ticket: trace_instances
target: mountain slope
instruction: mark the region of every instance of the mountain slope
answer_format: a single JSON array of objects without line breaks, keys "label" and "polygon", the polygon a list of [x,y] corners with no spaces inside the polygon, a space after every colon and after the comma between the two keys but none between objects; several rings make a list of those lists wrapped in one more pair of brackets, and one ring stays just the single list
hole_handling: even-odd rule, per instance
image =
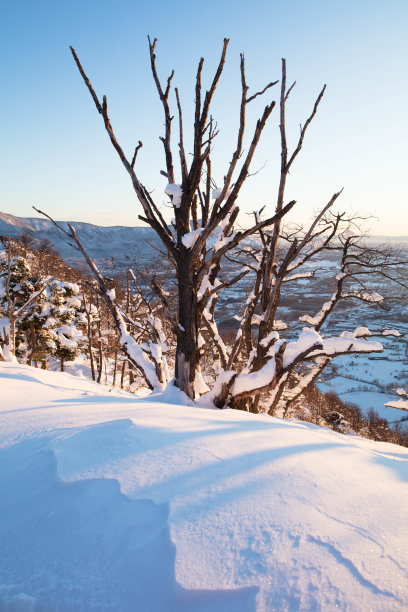
[{"label": "mountain slope", "polygon": [[[72,224],[90,256],[95,259],[104,270],[109,269],[111,259],[114,258],[119,266],[128,265],[136,255],[140,264],[150,262],[156,253],[149,243],[159,247],[159,242],[154,231],[148,227],[130,227],[120,226],[104,227],[86,223],[72,222]],[[59,253],[70,263],[76,265],[83,265],[83,257],[67,243],[67,239],[49,220],[40,218],[22,218],[0,212],[0,235],[14,237],[24,233],[28,234],[38,243],[48,240]],[[67,227],[67,222],[60,222],[63,227]]]},{"label": "mountain slope", "polygon": [[229,410],[211,410],[185,405],[176,389],[164,395],[140,399],[71,376],[10,364],[0,364],[0,539],[3,545],[0,560],[0,609],[37,610],[196,610],[221,611],[322,610],[404,610],[408,605],[408,551],[404,543],[408,536],[408,449],[342,435],[304,423],[286,421]]}]

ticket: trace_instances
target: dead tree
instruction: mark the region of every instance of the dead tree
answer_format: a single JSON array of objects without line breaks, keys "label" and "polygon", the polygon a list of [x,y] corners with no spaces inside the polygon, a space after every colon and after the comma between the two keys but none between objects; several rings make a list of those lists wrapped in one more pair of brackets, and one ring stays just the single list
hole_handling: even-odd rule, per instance
[{"label": "dead tree", "polygon": [[[175,89],[179,129],[179,140],[178,144],[180,181],[176,180],[171,137],[173,117],[171,113],[169,100],[174,70],[163,85],[157,73],[155,52],[157,41],[149,39],[150,62],[155,85],[163,106],[165,122],[165,135],[161,138],[164,148],[166,167],[164,174],[168,182],[165,192],[169,196],[174,212],[175,220],[173,225],[167,223],[150,193],[136,175],[135,166],[137,155],[143,144],[139,141],[131,158],[127,156],[116,138],[109,116],[106,95],[100,101],[78,58],[75,50],[71,47],[72,54],[82,77],[102,118],[111,142],[131,180],[133,188],[144,212],[139,218],[153,228],[160,238],[164,248],[174,265],[178,288],[178,316],[174,331],[176,335],[175,377],[176,385],[190,397],[194,397],[194,386],[200,360],[199,335],[205,310],[209,303],[222,288],[217,278],[220,271],[223,257],[246,238],[276,223],[291,209],[295,202],[283,205],[283,194],[280,206],[273,215],[244,231],[233,231],[239,210],[237,199],[249,172],[251,162],[265,126],[275,106],[275,102],[266,105],[256,124],[246,154],[244,150],[245,121],[247,105],[270,89],[277,81],[269,83],[260,91],[248,96],[249,87],[246,82],[244,56],[241,55],[240,69],[241,75],[241,97],[237,143],[220,189],[212,189],[211,151],[217,132],[216,124],[210,113],[210,106],[224,66],[229,39],[224,40],[220,60],[209,89],[202,95],[202,73],[204,58],[200,59],[196,75],[193,153],[190,163],[185,152],[182,109],[179,92]],[[221,236],[215,247],[209,245],[209,239],[218,230]],[[238,281],[243,275],[237,275],[229,284]]]},{"label": "dead tree", "polygon": [[[128,174],[144,214],[138,217],[153,228],[161,240],[163,249],[174,268],[178,291],[177,317],[167,316],[176,339],[175,362],[175,378],[177,386],[192,398],[203,392],[200,379],[203,333],[210,337],[218,353],[221,370],[210,395],[217,406],[229,405],[259,411],[259,396],[268,394],[269,412],[273,413],[279,402],[287,410],[334,356],[346,353],[382,351],[382,344],[366,340],[372,332],[359,328],[337,337],[324,338],[319,331],[340,300],[355,299],[371,302],[380,302],[372,292],[365,290],[363,276],[367,272],[387,274],[387,259],[376,260],[374,254],[343,231],[353,222],[343,214],[330,213],[341,192],[335,192],[307,230],[282,235],[281,221],[296,202],[284,203],[287,178],[303,145],[307,130],[314,118],[325,91],[325,86],[321,89],[310,114],[301,128],[298,141],[293,151],[289,153],[286,134],[286,104],[295,84],[286,87],[286,63],[283,59],[280,95],[280,125],[281,159],[280,179],[274,214],[263,220],[260,212],[254,214],[254,222],[249,229],[236,231],[235,227],[239,211],[238,197],[249,172],[255,151],[276,102],[267,103],[255,126],[245,152],[244,143],[247,105],[278,82],[271,82],[253,95],[248,95],[243,54],[240,62],[241,96],[236,146],[219,189],[214,183],[211,155],[218,128],[210,113],[211,104],[224,67],[228,42],[225,38],[219,63],[209,88],[203,96],[202,89],[203,58],[199,61],[195,83],[195,104],[192,155],[187,158],[184,140],[183,117],[179,91],[175,88],[178,123],[178,140],[179,174],[175,169],[172,135],[173,116],[169,107],[174,70],[163,85],[158,75],[155,54],[157,40],[149,40],[150,62],[154,81],[164,112],[165,132],[161,139],[164,149],[166,170],[160,172],[168,179],[165,191],[171,203],[175,220],[168,224],[153,198],[136,174],[135,165],[142,143],[138,143],[132,156],[127,156],[117,140],[109,117],[106,96],[100,101],[72,47],[71,51],[79,71],[101,117],[111,142]],[[302,267],[320,253],[333,248],[339,249],[341,262],[335,293],[315,317],[304,317],[303,322],[309,324],[291,343],[278,333],[287,326],[276,317],[285,284],[310,276]],[[150,316],[151,341],[145,342],[138,326],[117,303],[116,298],[85,251],[73,228],[69,226],[69,232],[60,227],[82,252],[98,283],[100,295],[104,298],[118,329],[121,343],[129,362],[141,372],[150,388],[163,387],[167,380],[164,355],[158,348],[164,342],[154,316]],[[215,309],[219,293],[250,274],[254,274],[254,283],[246,303],[237,334],[231,346],[227,346],[218,331],[215,319]],[[239,260],[239,252],[246,254],[246,268],[225,281],[219,280],[223,262],[228,258]],[[161,300],[163,313],[168,310],[167,297],[156,278],[152,278],[151,286]],[[245,238],[256,237],[261,247],[252,250],[245,247]]]}]

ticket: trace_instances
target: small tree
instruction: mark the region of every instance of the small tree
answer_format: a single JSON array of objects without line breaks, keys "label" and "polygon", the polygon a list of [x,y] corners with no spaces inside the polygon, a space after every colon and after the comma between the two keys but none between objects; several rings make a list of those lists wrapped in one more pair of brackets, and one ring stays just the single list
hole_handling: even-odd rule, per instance
[{"label": "small tree", "polygon": [[40,299],[52,279],[44,279],[32,276],[29,264],[24,257],[13,257],[13,242],[9,240],[6,247],[6,251],[0,252],[0,360],[16,361],[16,342],[23,342],[22,336],[16,337],[16,325],[26,317],[30,310]]},{"label": "small tree", "polygon": [[81,330],[85,330],[85,323],[83,307],[80,297],[81,293],[80,288],[77,284],[58,281],[53,281],[48,288],[43,302],[38,310],[37,318],[41,323],[42,334],[44,335],[43,342],[52,356],[59,359],[63,372],[65,361],[73,361],[80,353],[85,344],[86,338]]}]

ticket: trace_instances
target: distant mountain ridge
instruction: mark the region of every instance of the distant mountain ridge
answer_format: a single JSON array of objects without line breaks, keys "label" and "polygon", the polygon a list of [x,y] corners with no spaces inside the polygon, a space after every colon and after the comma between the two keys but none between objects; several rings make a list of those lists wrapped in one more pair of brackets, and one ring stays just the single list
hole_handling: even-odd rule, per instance
[{"label": "distant mountain ridge", "polygon": [[[161,247],[161,242],[152,228],[146,227],[110,226],[106,227],[82,222],[69,222],[76,230],[81,241],[89,254],[103,271],[107,272],[115,267],[119,269],[132,264],[135,257],[140,265],[147,266],[160,256],[156,249]],[[25,233],[30,235],[39,244],[47,239],[64,259],[72,265],[83,267],[84,263],[82,255],[67,243],[67,239],[49,220],[42,218],[24,218],[0,212],[0,235],[14,237]],[[404,236],[369,236],[367,240],[371,245],[387,243],[408,245],[408,237]],[[66,229],[68,222],[59,222]]]},{"label": "distant mountain ridge", "polygon": [[[115,226],[106,227],[80,222],[69,222],[75,229],[81,241],[89,254],[105,272],[113,267],[112,260],[120,268],[130,263],[136,257],[139,263],[143,265],[150,263],[158,255],[154,248],[161,245],[154,231],[148,227],[137,227]],[[69,245],[66,237],[49,220],[40,218],[23,218],[0,212],[0,235],[14,237],[24,234],[28,234],[39,244],[45,240],[49,241],[55,250],[72,265],[83,266],[83,257],[78,251]],[[67,228],[67,222],[59,222],[62,227]]]}]

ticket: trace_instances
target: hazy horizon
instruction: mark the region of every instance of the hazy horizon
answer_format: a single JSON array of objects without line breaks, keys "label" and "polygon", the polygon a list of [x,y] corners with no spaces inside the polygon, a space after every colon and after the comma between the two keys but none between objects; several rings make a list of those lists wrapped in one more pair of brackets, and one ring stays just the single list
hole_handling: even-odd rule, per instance
[{"label": "hazy horizon", "polygon": [[[130,224],[108,224],[98,223],[69,218],[55,218],[54,220],[58,222],[71,223],[78,223],[97,227],[110,228],[118,227],[123,228],[134,228],[151,229],[154,231],[147,223],[140,222],[134,225]],[[385,234],[368,232],[365,236],[369,239],[376,238],[383,238],[390,239],[394,241],[400,239],[408,240],[408,234]],[[24,217],[0,210],[0,223],[2,220],[1,215],[5,215],[25,220],[33,220],[50,221],[41,215],[32,215]]]}]

